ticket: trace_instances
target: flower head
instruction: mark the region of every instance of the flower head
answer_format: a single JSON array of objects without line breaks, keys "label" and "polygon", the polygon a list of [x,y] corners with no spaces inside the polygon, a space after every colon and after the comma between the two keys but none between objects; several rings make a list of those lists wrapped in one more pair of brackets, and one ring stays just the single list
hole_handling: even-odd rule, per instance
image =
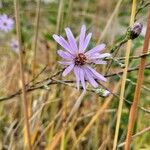
[{"label": "flower head", "polygon": [[10,43],[10,45],[13,51],[17,53],[19,53],[19,45],[17,40],[16,39],[12,39]]},{"label": "flower head", "polygon": [[1,15],[0,16],[0,30],[5,31],[3,32],[8,32],[12,30],[14,26],[14,22],[12,18],[10,18],[5,14]]},{"label": "flower head", "polygon": [[74,36],[73,35],[70,29],[71,28],[65,28],[66,33],[68,40],[66,40],[61,36],[55,35],[54,33],[53,37],[57,43],[58,42],[65,50],[59,50],[57,51],[59,56],[62,57],[62,61],[60,61],[61,64],[66,66],[65,70],[64,70],[62,75],[65,76],[71,72],[73,70],[74,73],[76,77],[77,87],[79,90],[80,83],[85,90],[86,88],[85,80],[86,81],[88,81],[94,88],[98,87],[98,85],[97,80],[105,82],[107,80],[106,79],[103,75],[99,74],[96,70],[91,67],[91,64],[106,64],[106,61],[102,60],[106,57],[108,57],[112,56],[108,53],[105,53],[101,54],[102,50],[104,50],[105,46],[105,44],[100,44],[88,51],[86,51],[86,47],[87,48],[89,43],[92,36],[92,33],[90,33],[86,34],[86,28],[84,24],[81,29],[79,40],[79,46],[78,46]]}]

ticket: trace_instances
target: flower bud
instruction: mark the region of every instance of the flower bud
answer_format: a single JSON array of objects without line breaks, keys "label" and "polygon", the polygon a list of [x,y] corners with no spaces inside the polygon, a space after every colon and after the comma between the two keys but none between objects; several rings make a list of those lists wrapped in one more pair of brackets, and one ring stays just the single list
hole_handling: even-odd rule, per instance
[{"label": "flower bud", "polygon": [[143,27],[142,23],[137,22],[132,25],[134,26],[131,26],[128,30],[127,34],[129,39],[133,39],[137,38],[140,34],[141,32]]},{"label": "flower bud", "polygon": [[110,95],[110,91],[106,90],[102,88],[97,88],[95,91],[99,96],[104,97],[108,97]]}]

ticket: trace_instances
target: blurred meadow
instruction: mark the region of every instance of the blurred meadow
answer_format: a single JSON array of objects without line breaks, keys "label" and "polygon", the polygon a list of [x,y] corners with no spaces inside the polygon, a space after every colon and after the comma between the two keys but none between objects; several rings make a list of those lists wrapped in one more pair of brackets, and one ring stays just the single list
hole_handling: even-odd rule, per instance
[{"label": "blurred meadow", "polygon": [[[52,0],[0,0],[0,16],[6,14],[10,18],[14,20],[14,25],[11,31],[7,32],[0,30],[0,113],[0,149],[5,150],[20,150],[24,149],[43,150],[71,150],[75,149],[80,150],[129,150],[150,150],[150,54],[149,47],[145,55],[143,52],[144,39],[146,38],[146,31],[148,24],[148,13],[150,13],[150,0]],[[78,41],[80,32],[82,25],[87,26],[87,32],[92,32],[92,37],[87,50],[89,50],[101,43],[107,44],[104,52],[111,53],[111,57],[106,59],[107,65],[95,65],[97,71],[107,78],[106,82],[100,82],[98,87],[94,88],[88,82],[86,92],[81,86],[80,90],[76,89],[75,76],[72,72],[65,77],[61,76],[64,66],[58,63],[61,59],[57,53],[58,50],[63,48],[53,40],[53,34],[61,35],[66,38],[65,28],[69,27]],[[131,35],[133,28],[128,26],[133,25],[133,21],[143,24],[142,32],[133,38]],[[137,83],[143,78],[137,73],[140,68],[144,76],[143,84]],[[145,69],[139,64],[146,60]],[[134,100],[139,102],[134,106],[132,105]],[[128,130],[133,121],[132,131]],[[129,142],[124,149],[126,139]],[[133,119],[129,119],[130,114]],[[150,37],[147,33],[147,39]],[[132,112],[131,106],[134,107]],[[109,95],[105,94],[109,91]],[[134,89],[137,85],[137,90]],[[137,98],[138,94],[141,97]],[[132,134],[132,141],[130,138]]]}]

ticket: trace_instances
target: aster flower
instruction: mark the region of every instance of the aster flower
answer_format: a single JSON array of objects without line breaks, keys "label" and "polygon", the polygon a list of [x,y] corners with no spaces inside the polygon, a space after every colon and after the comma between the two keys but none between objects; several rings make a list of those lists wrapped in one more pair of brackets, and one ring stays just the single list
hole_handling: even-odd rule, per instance
[{"label": "aster flower", "polygon": [[18,41],[16,39],[12,39],[10,43],[10,46],[14,52],[19,53],[19,48]]},{"label": "aster flower", "polygon": [[102,75],[97,72],[96,70],[91,67],[91,64],[106,64],[106,61],[102,60],[106,57],[108,57],[112,56],[108,53],[105,53],[101,54],[101,51],[104,50],[105,46],[105,44],[100,44],[88,51],[86,51],[87,48],[89,43],[92,36],[92,33],[90,33],[86,34],[86,28],[84,24],[81,29],[80,35],[79,38],[79,46],[78,46],[74,36],[73,35],[70,29],[71,28],[65,28],[66,33],[68,40],[66,40],[61,36],[54,34],[53,37],[57,43],[58,42],[65,50],[59,50],[57,51],[59,56],[62,57],[62,61],[60,61],[60,64],[67,66],[66,67],[62,74],[64,76],[65,76],[71,72],[73,70],[74,73],[76,77],[77,87],[79,90],[80,82],[84,90],[86,89],[86,85],[85,81],[88,81],[94,88],[98,87],[98,85],[97,80],[101,81],[106,82],[106,78]]},{"label": "aster flower", "polygon": [[1,15],[0,16],[0,30],[5,31],[3,32],[8,32],[12,30],[14,26],[14,22],[12,18],[10,18],[5,14]]}]

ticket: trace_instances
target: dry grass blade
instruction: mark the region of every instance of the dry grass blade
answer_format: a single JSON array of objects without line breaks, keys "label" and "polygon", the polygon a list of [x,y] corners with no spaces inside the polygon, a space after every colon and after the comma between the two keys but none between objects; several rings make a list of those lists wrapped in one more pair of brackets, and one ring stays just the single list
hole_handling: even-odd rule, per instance
[{"label": "dry grass blade", "polygon": [[[144,79],[144,70],[146,61],[146,57],[143,57],[142,56],[141,61],[138,73],[137,82],[135,91],[134,96],[133,103],[131,107],[129,118],[128,125],[127,137],[126,138],[125,150],[129,150],[130,144],[131,142],[132,132],[134,125],[136,117],[138,102],[140,98],[142,84]],[[147,29],[144,42],[143,53],[144,54],[148,52],[148,50],[150,39],[150,10],[149,13],[147,24]]]},{"label": "dry grass blade", "polygon": [[48,146],[46,149],[47,150],[54,150],[58,144],[60,140],[64,133],[64,130],[63,129],[53,137],[52,141]]}]

